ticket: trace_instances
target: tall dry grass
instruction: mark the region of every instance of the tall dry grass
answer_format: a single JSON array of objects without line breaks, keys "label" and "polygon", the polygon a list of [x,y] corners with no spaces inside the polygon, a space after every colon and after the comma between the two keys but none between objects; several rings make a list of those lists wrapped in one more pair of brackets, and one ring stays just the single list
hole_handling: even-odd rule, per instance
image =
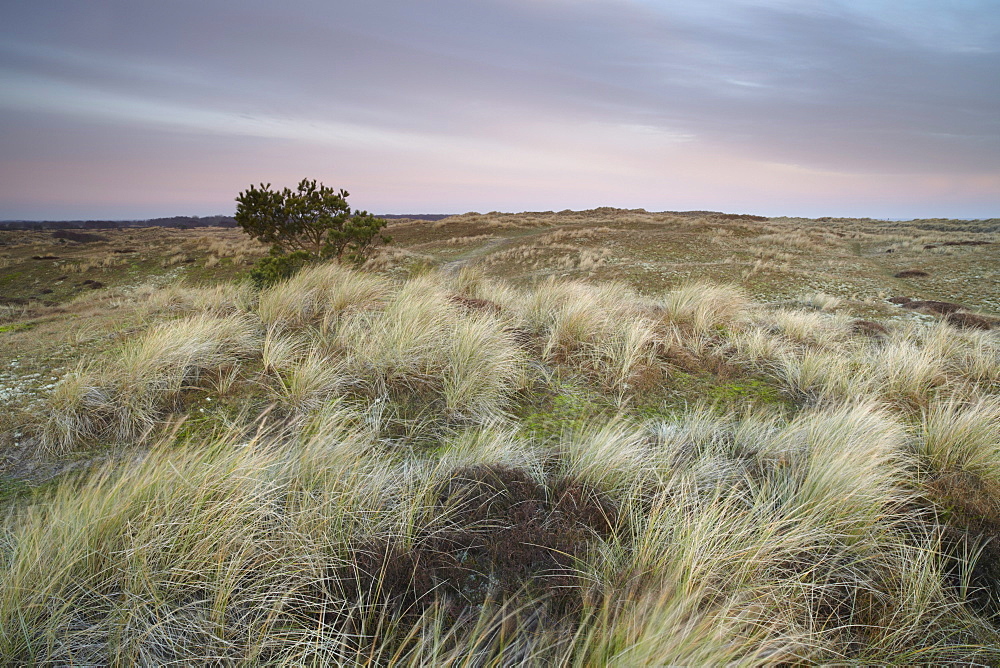
[{"label": "tall dry grass", "polygon": [[689,329],[695,335],[704,334],[714,327],[730,325],[743,315],[748,304],[748,300],[741,288],[735,286],[692,283],[683,285],[665,294],[660,301],[659,305],[664,319],[672,323]]},{"label": "tall dry grass", "polygon": [[[109,465],[19,516],[5,532],[9,558],[0,589],[0,652],[33,663],[151,663],[222,660],[449,663],[473,653],[487,662],[550,661],[569,664],[832,662],[996,661],[997,632],[946,584],[946,561],[929,518],[906,511],[905,440],[899,423],[868,405],[806,414],[787,424],[697,413],[647,428],[597,424],[565,436],[550,454],[512,432],[478,430],[441,444],[436,454],[397,460],[352,416],[335,411],[308,441],[280,444],[263,441],[167,444],[128,466]],[[578,548],[572,561],[551,560],[531,545],[570,538]],[[526,581],[492,581],[491,568]],[[573,564],[558,577],[538,569]]]},{"label": "tall dry grass", "polygon": [[[1000,662],[993,575],[1000,570],[1000,467],[997,341],[993,332],[960,332],[946,325],[898,327],[876,337],[859,336],[842,315],[753,305],[739,288],[700,284],[645,297],[624,285],[549,280],[527,290],[495,282],[475,271],[429,273],[401,282],[335,267],[317,267],[255,296],[236,288],[153,292],[144,309],[153,323],[108,356],[85,361],[63,379],[47,403],[41,429],[49,453],[63,453],[93,441],[132,447],[129,456],[104,463],[11,514],[1,534],[6,568],[0,573],[0,654],[10,663],[106,665],[188,663],[455,665],[989,664]],[[655,405],[683,377],[723,388],[765,385],[785,402],[772,410],[740,411],[705,402],[695,407]],[[174,412],[184,412],[192,395],[243,408],[218,434],[181,429],[152,448],[143,442]],[[558,408],[569,385],[595,400],[568,419]]]},{"label": "tall dry grass", "polygon": [[41,447],[53,452],[66,451],[82,440],[102,438],[115,442],[132,442],[152,430],[163,413],[176,405],[184,391],[199,384],[207,375],[234,366],[255,353],[258,347],[259,331],[251,320],[241,315],[226,316],[196,315],[155,326],[136,340],[125,343],[113,355],[113,363],[102,365],[84,365],[62,379],[50,399],[48,415],[41,428]]}]

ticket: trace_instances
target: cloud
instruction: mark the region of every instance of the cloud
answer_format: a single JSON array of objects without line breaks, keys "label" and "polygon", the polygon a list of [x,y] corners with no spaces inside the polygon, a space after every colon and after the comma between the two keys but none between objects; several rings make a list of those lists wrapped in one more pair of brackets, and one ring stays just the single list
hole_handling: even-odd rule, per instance
[{"label": "cloud", "polygon": [[[906,179],[923,183],[962,179],[985,188],[1000,171],[1000,16],[988,3],[965,0],[944,5],[935,2],[734,0],[712,3],[641,0],[429,0],[419,3],[382,0],[333,4],[319,0],[275,4],[252,0],[145,3],[110,0],[81,3],[52,1],[14,6],[0,33],[0,120],[12,133],[33,114],[51,129],[28,143],[7,138],[0,164],[8,184],[17,179],[18,165],[38,154],[59,155],[46,137],[60,135],[55,129],[118,128],[100,134],[135,165],[124,137],[146,136],[150,156],[181,140],[198,154],[198,136],[242,153],[236,146],[280,146],[302,164],[324,163],[383,182],[404,183],[406,165],[414,182],[440,182],[442,206],[449,188],[482,194],[487,184],[530,200],[546,189],[567,201],[603,181],[616,181],[615,193],[660,202],[655,183],[682,178],[691,192],[745,192],[748,207],[793,184],[820,198],[825,178],[831,197],[845,197],[846,181],[882,182],[903,193]],[[246,164],[227,164],[206,153],[201,160],[242,179]],[[74,142],[74,157],[103,150],[84,138]],[[700,166],[686,175],[676,166],[683,161]],[[0,185],[0,204],[15,188]],[[768,174],[774,184],[740,170]]]}]

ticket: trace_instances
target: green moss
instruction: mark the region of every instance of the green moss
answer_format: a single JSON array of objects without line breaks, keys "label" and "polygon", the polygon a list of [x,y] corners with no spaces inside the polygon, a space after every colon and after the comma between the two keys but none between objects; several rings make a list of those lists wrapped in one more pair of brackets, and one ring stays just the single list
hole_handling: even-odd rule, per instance
[{"label": "green moss", "polygon": [[706,398],[712,401],[727,403],[745,403],[757,405],[774,404],[784,404],[786,400],[775,387],[769,385],[762,380],[750,378],[732,382],[715,385],[706,392]]},{"label": "green moss", "polygon": [[793,412],[795,405],[774,386],[759,378],[745,377],[729,380],[722,380],[717,376],[709,373],[695,374],[674,370],[659,391],[645,394],[636,404],[635,411],[640,418],[651,419],[674,416],[695,405],[709,406],[722,413],[752,408],[767,408]]},{"label": "green moss", "polygon": [[557,385],[552,393],[532,395],[534,402],[522,412],[520,429],[528,436],[542,440],[559,436],[566,430],[580,427],[598,417],[615,413],[614,408],[605,397],[585,386],[563,381]]},{"label": "green moss", "polygon": [[29,330],[35,327],[36,323],[16,323],[0,326],[0,333],[11,333]]}]

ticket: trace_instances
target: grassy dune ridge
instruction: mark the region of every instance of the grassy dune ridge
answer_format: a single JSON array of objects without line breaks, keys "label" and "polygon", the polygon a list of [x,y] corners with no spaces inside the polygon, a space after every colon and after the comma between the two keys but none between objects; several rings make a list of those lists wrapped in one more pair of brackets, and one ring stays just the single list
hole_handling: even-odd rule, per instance
[{"label": "grassy dune ridge", "polygon": [[[861,320],[850,297],[820,292],[763,302],[750,275],[725,283],[702,277],[640,292],[631,273],[603,277],[617,251],[571,265],[560,259],[533,283],[491,277],[504,262],[538,262],[544,253],[518,255],[496,243],[467,263],[446,219],[440,222],[443,271],[414,266],[406,242],[365,272],[324,264],[258,294],[239,282],[137,289],[115,296],[121,336],[86,339],[42,404],[17,422],[20,458],[75,464],[37,492],[12,494],[1,537],[0,654],[8,663],[103,664],[221,663],[510,665],[851,663],[870,664],[1000,663],[1000,340],[995,329],[961,328],[939,318]],[[535,229],[493,214],[459,222],[474,245]],[[538,246],[593,241],[612,227],[585,234],[563,229]],[[826,242],[808,230],[777,232],[783,245]]]}]

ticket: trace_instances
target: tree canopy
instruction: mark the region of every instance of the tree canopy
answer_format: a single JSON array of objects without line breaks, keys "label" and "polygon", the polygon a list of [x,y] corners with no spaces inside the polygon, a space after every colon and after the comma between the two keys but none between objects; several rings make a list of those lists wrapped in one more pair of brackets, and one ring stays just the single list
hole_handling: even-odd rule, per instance
[{"label": "tree canopy", "polygon": [[314,259],[345,259],[362,263],[379,243],[388,243],[390,238],[380,233],[388,222],[361,210],[352,210],[347,202],[348,192],[342,189],[338,191],[314,180],[303,179],[294,191],[286,187],[280,191],[271,189],[271,184],[260,184],[259,188],[252,185],[238,195],[235,219],[245,232],[262,242],[272,245],[272,254],[305,253]]}]

